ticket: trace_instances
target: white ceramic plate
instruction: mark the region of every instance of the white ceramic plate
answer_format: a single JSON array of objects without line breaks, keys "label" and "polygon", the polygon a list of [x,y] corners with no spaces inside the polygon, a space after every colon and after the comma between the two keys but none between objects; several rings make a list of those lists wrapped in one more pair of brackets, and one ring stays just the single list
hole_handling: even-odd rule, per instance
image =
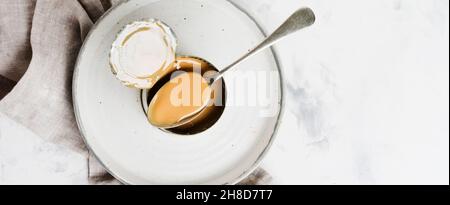
[{"label": "white ceramic plate", "polygon": [[[255,169],[270,146],[277,128],[282,108],[282,81],[278,81],[276,85],[267,86],[266,90],[276,94],[269,101],[276,112],[271,116],[261,116],[261,111],[266,108],[262,106],[228,106],[228,102],[234,102],[237,91],[246,87],[238,87],[227,84],[227,106],[221,118],[213,127],[202,133],[190,136],[177,135],[162,131],[149,125],[142,110],[139,90],[124,87],[111,73],[108,63],[108,52],[117,32],[125,25],[133,21],[148,18],[160,19],[172,28],[178,39],[178,54],[183,55],[199,56],[211,62],[220,69],[228,64],[261,41],[265,37],[256,23],[243,11],[226,0],[129,0],[110,10],[98,21],[83,45],[77,63],[74,76],[73,93],[75,112],[78,124],[87,145],[108,171],[124,184],[233,184],[240,181]],[[281,79],[275,56],[272,51],[268,50],[243,63],[239,68],[254,71],[271,71],[276,73],[278,80]],[[232,75],[225,76],[225,83],[232,82]]]}]

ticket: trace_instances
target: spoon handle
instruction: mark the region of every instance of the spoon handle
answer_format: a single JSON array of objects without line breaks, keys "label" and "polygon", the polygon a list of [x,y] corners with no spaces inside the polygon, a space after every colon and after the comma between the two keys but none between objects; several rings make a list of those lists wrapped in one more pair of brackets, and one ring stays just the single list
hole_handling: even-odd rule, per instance
[{"label": "spoon handle", "polygon": [[253,49],[243,56],[222,70],[218,73],[214,77],[212,81],[213,82],[223,77],[224,73],[237,65],[248,58],[273,45],[285,37],[303,28],[307,27],[311,25],[315,22],[315,16],[313,12],[310,8],[301,8],[295,12],[277,29],[261,43]]}]

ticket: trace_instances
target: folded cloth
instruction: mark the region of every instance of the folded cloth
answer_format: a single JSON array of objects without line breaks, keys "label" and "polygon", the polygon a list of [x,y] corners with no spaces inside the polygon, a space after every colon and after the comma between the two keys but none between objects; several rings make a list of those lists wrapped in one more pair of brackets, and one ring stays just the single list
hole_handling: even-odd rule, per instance
[{"label": "folded cloth", "polygon": [[[85,155],[89,163],[89,178],[91,184],[119,184],[119,182],[106,172],[96,160],[87,150],[78,130],[73,112],[71,83],[74,66],[78,52],[85,37],[95,21],[108,9],[120,0],[3,0],[0,9],[0,60],[0,80],[0,96],[5,95],[12,88],[11,92],[0,101],[0,111],[13,120],[23,125],[47,141],[59,144]],[[270,179],[264,171],[257,171],[246,184],[262,184],[258,179]],[[19,80],[15,86],[13,81]]]},{"label": "folded cloth", "polygon": [[0,75],[0,101],[5,96],[11,91],[15,84],[15,82],[11,80]]}]

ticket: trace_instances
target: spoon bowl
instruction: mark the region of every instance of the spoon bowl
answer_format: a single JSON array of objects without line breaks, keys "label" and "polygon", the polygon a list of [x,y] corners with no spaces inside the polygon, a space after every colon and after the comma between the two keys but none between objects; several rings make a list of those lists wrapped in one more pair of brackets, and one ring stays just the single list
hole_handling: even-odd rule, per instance
[{"label": "spoon bowl", "polygon": [[[143,90],[143,109],[149,119],[149,123],[156,127],[178,133],[177,132],[193,134],[206,129],[215,123],[223,112],[225,101],[225,85],[222,79],[220,79],[212,85],[208,84],[204,76],[214,75],[218,73],[216,67],[206,60],[197,57],[187,56],[177,57],[174,70],[175,71],[159,81],[155,87],[148,90]],[[181,107],[173,106],[171,110],[157,109],[155,105],[163,97],[157,95],[165,92],[161,89],[167,90],[167,86],[182,86],[180,82],[176,78],[185,73],[198,73],[198,76],[203,80],[205,85],[209,89],[204,93],[201,94],[205,96],[194,111],[190,112],[178,121],[176,122],[169,123],[158,120],[150,120],[155,114],[167,116]],[[195,64],[200,64],[200,70],[194,71]],[[169,103],[180,103],[178,102],[166,102]],[[204,106],[205,104],[209,106]]]}]

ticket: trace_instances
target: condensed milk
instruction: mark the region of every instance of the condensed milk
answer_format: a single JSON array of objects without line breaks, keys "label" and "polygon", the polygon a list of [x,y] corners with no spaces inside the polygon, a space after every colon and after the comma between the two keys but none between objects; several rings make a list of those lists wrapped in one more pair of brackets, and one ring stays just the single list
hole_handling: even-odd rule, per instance
[{"label": "condensed milk", "polygon": [[[184,125],[167,130],[180,134],[194,134],[205,130],[212,126],[220,117],[224,110],[225,100],[225,85],[223,81],[217,82],[211,88],[208,84],[206,80],[203,76],[208,72],[217,72],[216,68],[206,61],[198,58],[190,57],[178,57],[174,65],[176,67],[170,77],[162,80],[153,88],[149,92],[148,98],[149,107],[147,113],[150,123],[159,127],[165,127],[179,122],[196,115],[195,118]],[[203,109],[205,103],[209,103],[207,107]]]}]

